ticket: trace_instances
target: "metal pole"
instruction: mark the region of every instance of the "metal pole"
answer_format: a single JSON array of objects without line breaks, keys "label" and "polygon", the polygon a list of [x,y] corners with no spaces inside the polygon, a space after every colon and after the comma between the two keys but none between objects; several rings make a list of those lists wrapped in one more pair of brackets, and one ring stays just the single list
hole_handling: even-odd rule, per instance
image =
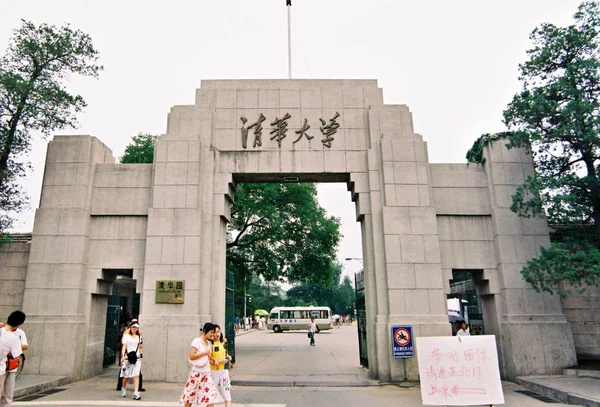
[{"label": "metal pole", "polygon": [[246,288],[244,288],[244,321],[247,315],[246,312],[246,298],[247,300],[246,293]]},{"label": "metal pole", "polygon": [[288,24],[288,67],[289,79],[292,79],[292,63],[291,42],[291,2],[287,4]]}]

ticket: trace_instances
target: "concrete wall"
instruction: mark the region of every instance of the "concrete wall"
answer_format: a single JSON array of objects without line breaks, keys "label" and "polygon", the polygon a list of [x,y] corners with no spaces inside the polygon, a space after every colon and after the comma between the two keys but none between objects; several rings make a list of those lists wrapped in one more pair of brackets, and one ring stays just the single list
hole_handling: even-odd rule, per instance
[{"label": "concrete wall", "polygon": [[0,245],[0,321],[5,322],[7,317],[11,312],[22,308],[23,299],[23,295],[27,273],[27,268],[29,257],[30,247],[30,243],[13,243],[9,244]]},{"label": "concrete wall", "polygon": [[600,360],[600,288],[594,287],[587,289],[582,295],[572,290],[571,295],[567,298],[562,300],[563,309],[568,320],[572,327],[574,342],[578,358],[584,360],[594,359],[595,360]]}]

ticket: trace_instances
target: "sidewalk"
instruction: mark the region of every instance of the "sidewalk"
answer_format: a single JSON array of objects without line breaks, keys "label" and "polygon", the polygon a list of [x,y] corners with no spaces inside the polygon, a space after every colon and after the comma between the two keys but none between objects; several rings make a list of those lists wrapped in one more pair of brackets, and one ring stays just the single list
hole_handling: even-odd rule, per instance
[{"label": "sidewalk", "polygon": [[587,406],[588,407],[600,407],[600,372],[594,371],[585,371],[573,369],[565,369],[565,374],[561,375],[541,376],[530,376],[517,378],[517,383],[535,392],[560,401],[567,404]]}]

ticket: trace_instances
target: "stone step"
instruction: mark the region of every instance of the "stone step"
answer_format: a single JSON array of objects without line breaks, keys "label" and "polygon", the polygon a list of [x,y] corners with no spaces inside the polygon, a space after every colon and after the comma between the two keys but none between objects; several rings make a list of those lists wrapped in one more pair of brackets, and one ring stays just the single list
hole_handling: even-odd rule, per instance
[{"label": "stone step", "polygon": [[517,378],[517,383],[537,393],[560,401],[567,404],[578,405],[589,407],[600,407],[600,387],[598,380],[590,378],[564,375],[555,375],[551,376],[529,376]]},{"label": "stone step", "polygon": [[600,371],[595,370],[573,369],[563,369],[563,374],[569,376],[585,377],[597,379],[600,379]]},{"label": "stone step", "polygon": [[17,377],[15,386],[14,399],[15,399],[51,389],[70,383],[71,382],[70,377],[46,375],[26,375],[22,374]]}]

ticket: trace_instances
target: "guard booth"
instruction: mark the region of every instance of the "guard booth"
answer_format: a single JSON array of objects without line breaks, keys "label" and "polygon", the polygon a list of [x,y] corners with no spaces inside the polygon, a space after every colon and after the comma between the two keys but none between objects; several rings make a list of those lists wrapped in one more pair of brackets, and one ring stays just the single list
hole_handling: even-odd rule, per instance
[{"label": "guard booth", "polygon": [[364,271],[362,270],[355,274],[355,292],[356,298],[355,302],[358,336],[359,352],[360,362],[361,366],[368,368],[368,359],[367,336],[367,318],[365,301],[364,282]]}]

